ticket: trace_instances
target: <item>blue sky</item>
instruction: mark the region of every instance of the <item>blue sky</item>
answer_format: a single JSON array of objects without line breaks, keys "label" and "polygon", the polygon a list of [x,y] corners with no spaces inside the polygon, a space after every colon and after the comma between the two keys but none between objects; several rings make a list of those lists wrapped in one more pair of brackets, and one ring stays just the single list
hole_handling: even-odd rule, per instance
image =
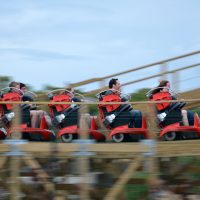
[{"label": "blue sky", "polygon": [[[12,76],[14,80],[23,82],[32,86],[36,90],[40,89],[46,84],[62,87],[69,83],[77,82],[94,77],[99,77],[126,70],[142,65],[192,51],[200,50],[200,11],[200,0],[108,0],[10,0],[8,1],[0,0],[0,75]],[[193,74],[200,75],[200,67],[198,67],[186,74]],[[152,82],[148,82],[143,87],[157,85]],[[142,72],[141,77],[151,72],[147,70]],[[127,76],[127,81],[131,81],[134,77]]]}]

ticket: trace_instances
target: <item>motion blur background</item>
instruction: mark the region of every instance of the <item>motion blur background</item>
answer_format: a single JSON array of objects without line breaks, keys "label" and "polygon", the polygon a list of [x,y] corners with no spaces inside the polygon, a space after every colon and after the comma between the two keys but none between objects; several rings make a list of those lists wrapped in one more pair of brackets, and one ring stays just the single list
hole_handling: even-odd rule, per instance
[{"label": "motion blur background", "polygon": [[[168,79],[172,84],[172,88],[186,99],[197,99],[196,104],[189,103],[187,108],[200,113],[200,90],[200,28],[199,24],[200,18],[200,0],[170,0],[166,1],[154,0],[117,0],[103,0],[99,1],[89,0],[9,0],[11,1],[0,1],[0,88],[4,88],[13,80],[27,84],[30,90],[35,92],[44,100],[42,94],[49,90],[71,86],[81,93],[85,93],[93,100],[96,93],[107,85],[110,78],[119,78],[125,93],[132,93],[132,101],[146,100],[145,92],[149,89],[156,86],[161,79]],[[200,199],[200,176],[199,141],[158,142],[155,139],[156,149],[153,142],[146,145],[140,144],[122,144],[102,143],[90,148],[81,144],[41,143],[33,143],[8,145],[3,141],[0,145],[0,199],[7,199],[16,200],[21,199],[38,200],[42,199],[55,200],[68,199],[72,200],[87,199],[102,200],[113,200],[184,199]],[[149,114],[144,104],[133,105],[145,114]],[[97,105],[89,105],[89,113],[97,115]],[[169,60],[180,56],[183,58]],[[150,129],[151,132],[156,134],[154,129]],[[136,71],[137,67],[142,69]]]}]

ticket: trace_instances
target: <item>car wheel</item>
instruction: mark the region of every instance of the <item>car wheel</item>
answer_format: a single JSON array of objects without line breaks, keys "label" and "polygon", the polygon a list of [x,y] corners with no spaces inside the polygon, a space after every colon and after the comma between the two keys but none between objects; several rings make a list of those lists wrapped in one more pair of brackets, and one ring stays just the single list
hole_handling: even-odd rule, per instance
[{"label": "car wheel", "polygon": [[125,138],[124,134],[120,133],[121,134],[116,134],[112,136],[113,141],[117,143],[123,142]]},{"label": "car wheel", "polygon": [[63,134],[61,137],[62,141],[66,143],[70,143],[73,139],[73,134]]},{"label": "car wheel", "polygon": [[176,139],[176,132],[168,132],[170,133],[166,133],[163,137],[165,141],[172,141]]}]

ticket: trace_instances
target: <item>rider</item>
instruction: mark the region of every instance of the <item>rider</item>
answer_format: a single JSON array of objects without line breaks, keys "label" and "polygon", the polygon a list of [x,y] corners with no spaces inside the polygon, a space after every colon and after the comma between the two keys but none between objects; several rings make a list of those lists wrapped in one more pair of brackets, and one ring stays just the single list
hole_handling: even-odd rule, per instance
[{"label": "rider", "polygon": [[[8,86],[9,86],[9,91],[8,89],[7,93],[3,93],[2,92],[1,97],[5,98],[3,97],[7,96],[6,98],[10,99],[12,101],[20,101],[21,99],[22,94],[23,96],[23,91],[20,90],[20,83],[15,81],[11,81],[13,82],[10,82]],[[29,127],[30,125],[30,112],[26,109],[24,109],[23,105],[19,105],[21,117],[21,122],[27,124]],[[3,108],[5,116],[5,118],[2,118],[6,120],[6,122],[5,120],[6,125],[9,120],[9,123],[15,115],[15,113],[11,110],[12,108],[7,109],[7,106],[4,106]],[[8,121],[7,121],[6,119],[8,119]]]},{"label": "rider", "polygon": [[[65,127],[78,124],[78,114],[79,106],[76,104],[69,104],[71,105],[65,104],[58,105],[60,104],[53,106],[51,105],[51,112],[53,117],[52,122],[55,125],[53,126]],[[61,89],[58,94],[54,93],[54,94],[50,92],[49,94],[48,92],[48,96],[52,103],[53,102],[58,102],[62,101],[69,102],[80,102],[82,101],[78,98],[74,97],[75,93],[73,88],[68,88],[64,89]]]},{"label": "rider", "polygon": [[[52,125],[51,119],[49,115],[45,111],[41,110],[36,110],[36,106],[31,104],[29,105],[30,113],[31,123],[31,127],[38,128],[39,128],[42,117],[45,117],[45,119],[47,123],[48,127],[51,127]],[[30,95],[26,94],[28,90],[27,91],[27,87],[24,83],[20,83],[20,88],[24,93],[24,95],[22,97],[22,101],[33,101],[33,99]]]},{"label": "rider", "polygon": [[[170,91],[170,82],[166,80],[162,80],[158,83],[160,84],[155,88],[151,94],[152,95],[151,97],[152,99],[153,95],[158,94],[166,93],[170,94],[170,99],[167,100],[175,100],[177,99],[175,95],[173,95]],[[183,125],[188,126],[189,124],[188,117],[188,115],[190,119],[191,118],[193,114],[192,115],[191,111],[188,111],[181,109],[181,113],[183,124]],[[172,103],[167,103],[165,108],[161,110],[161,112],[170,110],[174,104]]]},{"label": "rider", "polygon": [[[8,112],[9,112],[5,106],[4,105],[4,109],[3,108],[1,108],[3,112],[3,110],[4,110],[4,114],[7,114],[3,116],[1,112],[0,117],[0,131],[5,133],[5,134],[7,133],[6,128],[8,122],[10,122],[15,115],[14,112],[10,112],[8,116]],[[19,90],[20,86],[18,82],[13,81],[9,83],[9,87],[12,88],[8,91],[10,92],[19,93]],[[0,92],[0,98],[4,97],[3,96],[3,93]]]},{"label": "rider", "polygon": [[[138,110],[133,110],[132,106],[129,104],[121,104],[116,110],[109,112],[108,113],[104,107],[102,108],[105,116],[107,116],[104,118],[111,122],[112,127],[116,127],[121,125],[128,124],[130,128],[140,128],[142,125],[142,115],[140,111]],[[127,96],[126,96],[121,93],[121,85],[118,79],[116,78],[112,78],[109,82],[109,89],[101,94],[105,96],[105,95],[116,94],[120,96],[122,102],[124,102],[128,101],[128,100]],[[110,121],[110,117],[112,117],[112,120]]]}]

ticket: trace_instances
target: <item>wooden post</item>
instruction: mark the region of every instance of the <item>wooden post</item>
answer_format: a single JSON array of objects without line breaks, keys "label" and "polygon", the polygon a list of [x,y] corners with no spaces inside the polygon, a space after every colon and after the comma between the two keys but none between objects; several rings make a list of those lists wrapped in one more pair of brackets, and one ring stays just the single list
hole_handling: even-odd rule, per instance
[{"label": "wooden post", "polygon": [[13,118],[11,126],[13,127],[10,127],[14,130],[13,131],[11,135],[12,140],[13,139],[17,139],[15,140],[20,139],[21,139],[21,135],[20,131],[16,129],[17,126],[19,130],[19,128],[21,123],[21,113],[19,105],[15,105],[13,109],[14,114],[15,112],[15,117]]},{"label": "wooden post", "polygon": [[147,120],[149,122],[148,125],[148,129],[150,133],[149,138],[151,140],[147,141],[150,149],[150,151],[147,155],[145,159],[146,161],[146,167],[148,171],[149,174],[147,182],[148,182],[150,189],[157,187],[160,182],[157,177],[158,175],[159,170],[158,161],[155,154],[156,154],[156,152],[157,140],[159,136],[160,130],[158,127],[156,117],[156,113],[155,104],[151,104],[149,105],[150,109],[150,112],[148,113]]},{"label": "wooden post", "polygon": [[[20,199],[20,195],[19,197],[20,191],[20,183],[19,179],[20,175],[19,168],[20,170],[20,159],[19,155],[15,155],[15,151],[17,151],[17,144],[11,144],[11,154],[13,154],[10,158],[10,177],[11,181],[10,182],[10,193],[11,191],[10,199],[12,200],[16,200]],[[20,126],[21,119],[21,115],[19,105],[15,105],[17,106],[14,106],[13,111],[15,114],[15,116],[12,122],[12,126],[13,132],[11,136],[12,139],[17,140],[21,139],[21,133],[15,128]]]},{"label": "wooden post", "polygon": [[10,176],[11,180],[9,184],[10,184],[10,190],[11,194],[10,199],[13,200],[19,200],[20,198],[20,183],[19,178],[20,174],[19,172],[20,164],[20,160],[18,156],[13,156],[11,157],[10,158]]},{"label": "wooden post", "polygon": [[7,160],[8,159],[4,156],[0,156],[0,169],[2,169]]},{"label": "wooden post", "polygon": [[156,140],[157,140],[160,132],[160,128],[159,130],[158,125],[156,114],[156,110],[155,105],[154,103],[149,103],[149,106],[148,104],[149,110],[148,108],[149,112],[147,114],[147,123],[148,121],[147,126],[149,127],[147,127],[149,131],[149,139]]},{"label": "wooden post", "polygon": [[81,139],[80,142],[80,154],[83,154],[78,157],[79,168],[80,172],[80,181],[81,179],[80,188],[80,199],[85,200],[85,199],[89,200],[90,199],[89,195],[89,191],[90,189],[88,179],[89,173],[89,162],[87,153],[85,149],[86,148],[87,148],[86,140],[88,139],[88,133],[90,120],[90,116],[87,113],[88,109],[86,104],[83,105],[82,104],[80,110],[79,108],[80,124],[80,134],[79,134]]},{"label": "wooden post", "polygon": [[84,139],[82,140],[88,139],[88,135],[89,125],[88,125],[89,123],[88,122],[90,121],[90,117],[88,113],[88,108],[86,104],[81,104],[83,105],[80,105],[79,113],[80,123],[79,121],[80,131],[80,139]]}]

